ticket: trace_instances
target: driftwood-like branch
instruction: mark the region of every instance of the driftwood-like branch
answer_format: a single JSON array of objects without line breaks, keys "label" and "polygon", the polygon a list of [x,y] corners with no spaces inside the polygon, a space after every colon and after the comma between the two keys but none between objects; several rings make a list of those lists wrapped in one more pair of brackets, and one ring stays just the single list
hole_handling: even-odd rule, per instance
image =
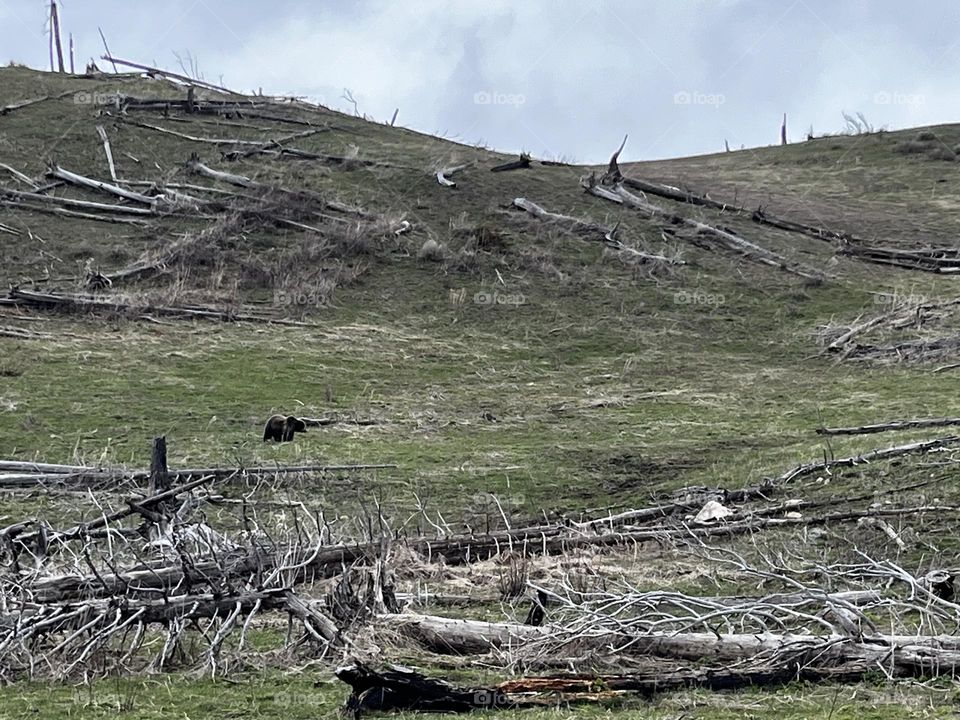
[{"label": "driftwood-like branch", "polygon": [[457,188],[457,183],[449,179],[450,176],[459,171],[468,167],[468,163],[440,169],[436,171],[436,177],[439,184],[444,187],[453,188]]}]

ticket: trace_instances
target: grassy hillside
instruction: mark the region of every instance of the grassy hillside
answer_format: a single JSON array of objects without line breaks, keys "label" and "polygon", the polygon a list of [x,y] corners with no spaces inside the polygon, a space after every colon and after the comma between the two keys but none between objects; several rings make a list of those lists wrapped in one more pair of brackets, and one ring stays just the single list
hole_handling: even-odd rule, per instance
[{"label": "grassy hillside", "polygon": [[[183,99],[184,88],[146,77],[68,78],[12,67],[0,69],[0,108],[43,97],[50,99],[0,113],[0,160],[53,196],[113,204],[114,199],[44,177],[50,164],[99,180],[110,180],[97,124],[107,131],[119,178],[214,199],[241,189],[188,172],[191,153],[215,170],[248,177],[272,191],[242,191],[256,209],[294,203],[297,191],[360,209],[375,219],[342,214],[312,219],[319,231],[265,222],[249,209],[228,208],[213,218],[175,210],[131,225],[27,209],[6,191],[31,189],[0,166],[0,281],[9,286],[82,293],[89,271],[110,275],[161,256],[178,258],[147,277],[114,283],[107,294],[135,303],[262,309],[303,325],[142,319],[125,314],[39,312],[0,304],[0,458],[146,466],[153,436],[166,435],[172,466],[392,462],[397,468],[293,491],[308,507],[345,511],[373,493],[397,521],[423,500],[471,528],[489,522],[489,492],[517,517],[637,506],[687,486],[742,487],[828,454],[839,457],[937,434],[920,430],[823,440],[815,428],[931,416],[960,416],[957,370],[933,371],[956,360],[948,351],[933,362],[843,361],[823,349],[824,327],[846,328],[877,313],[955,299],[955,277],[870,264],[838,252],[838,244],[753,223],[748,213],[726,212],[650,197],[664,209],[729,229],[779,255],[825,274],[818,284],[704,244],[700,236],[584,193],[579,178],[605,169],[540,164],[507,173],[489,170],[514,158],[298,103],[266,104],[218,116],[118,110],[113,95]],[[820,138],[803,143],[668,161],[621,163],[626,176],[676,185],[730,203],[850,234],[893,248],[954,245],[960,225],[960,165],[950,157],[960,137],[959,126]],[[852,717],[877,702],[876,717],[921,716],[946,699],[904,689],[830,692],[803,687],[790,690],[802,710],[784,709],[776,695],[751,693],[720,701],[683,693],[647,710],[658,716]],[[913,463],[838,471],[832,482],[803,486],[804,498],[889,490],[935,476],[934,496],[947,505],[960,499],[952,468]],[[509,207],[520,196],[556,212],[612,227],[632,247],[685,260],[668,273],[636,265],[597,242]],[[85,501],[53,492],[6,492],[0,512],[0,527],[34,514],[62,523],[97,511]],[[262,421],[273,412],[365,418],[378,424],[313,428],[291,445],[261,443]],[[223,153],[299,133],[312,132],[286,144],[308,153],[346,158],[338,162],[259,153],[229,161]],[[877,339],[950,335],[956,315],[947,307],[929,321],[882,331]],[[243,713],[260,707],[263,717],[294,717],[280,702],[261,706],[260,688],[216,686]],[[14,715],[45,712],[72,690],[46,697],[16,690],[5,699]],[[106,681],[85,706],[83,717],[98,717],[129,691]],[[136,688],[130,717],[165,703],[170,684]],[[938,536],[935,565],[957,565],[955,540]],[[917,569],[935,562],[919,540],[901,558]],[[435,171],[460,164],[455,189],[440,187]],[[428,239],[443,245],[443,260],[418,257]],[[651,563],[676,563],[668,552]]]}]

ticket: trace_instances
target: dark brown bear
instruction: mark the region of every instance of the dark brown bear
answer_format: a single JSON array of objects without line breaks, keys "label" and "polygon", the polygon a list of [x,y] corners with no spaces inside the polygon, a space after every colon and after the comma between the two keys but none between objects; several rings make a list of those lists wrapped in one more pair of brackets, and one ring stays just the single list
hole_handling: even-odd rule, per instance
[{"label": "dark brown bear", "polygon": [[276,442],[288,442],[293,440],[295,432],[306,432],[306,425],[304,421],[292,416],[285,416],[277,414],[270,417],[265,424],[264,430],[263,441],[272,440]]}]

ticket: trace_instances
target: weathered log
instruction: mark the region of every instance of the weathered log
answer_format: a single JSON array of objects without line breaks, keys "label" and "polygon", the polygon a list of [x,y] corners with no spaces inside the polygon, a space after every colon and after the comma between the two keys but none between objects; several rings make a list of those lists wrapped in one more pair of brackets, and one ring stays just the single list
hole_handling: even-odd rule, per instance
[{"label": "weathered log", "polygon": [[645,214],[648,218],[665,220],[671,224],[678,224],[693,228],[700,234],[707,236],[722,247],[735,252],[753,261],[789,272],[809,280],[822,281],[824,277],[823,273],[789,261],[785,258],[742,237],[727,229],[713,226],[669,212],[627,191],[621,181],[614,181],[610,187],[606,185],[606,176],[599,181],[592,175],[581,180],[581,184],[587,192],[603,199],[630,207]]},{"label": "weathered log", "polygon": [[531,157],[526,153],[521,153],[519,159],[515,161],[505,163],[491,168],[491,172],[501,172],[510,171],[518,169],[525,169],[531,167]]},{"label": "weathered log", "polygon": [[636,258],[643,262],[662,263],[670,265],[685,265],[682,259],[647,253],[623,244],[620,240],[615,237],[618,225],[610,228],[591,221],[577,218],[548,211],[535,203],[525,198],[515,198],[512,203],[514,207],[524,210],[540,220],[547,222],[553,222],[593,239],[600,240],[616,250]]},{"label": "weathered log", "polygon": [[960,436],[948,436],[886,448],[880,448],[858,455],[844,458],[814,462],[803,464],[785,472],[777,478],[777,483],[786,483],[807,475],[836,467],[851,467],[872,462],[878,460],[884,460],[909,454],[922,454],[946,448],[960,442]]},{"label": "weathered log", "polygon": [[839,427],[829,428],[825,427],[817,428],[817,434],[826,435],[850,435],[869,434],[925,427],[939,427],[960,425],[960,418],[945,418],[931,418],[908,420],[900,420],[868,425],[848,427]]},{"label": "weathered log", "polygon": [[63,309],[69,311],[102,311],[118,313],[132,313],[140,317],[152,315],[159,315],[192,319],[202,319],[226,322],[248,322],[269,323],[298,326],[306,326],[303,322],[265,315],[205,309],[147,305],[140,307],[128,303],[78,295],[66,295],[28,291],[14,287],[9,290],[7,297],[19,304],[50,309]]},{"label": "weathered log", "polygon": [[151,197],[107,183],[89,178],[66,170],[58,166],[53,166],[48,173],[51,177],[56,177],[72,184],[107,193],[129,200],[154,207],[158,199],[157,197]]}]

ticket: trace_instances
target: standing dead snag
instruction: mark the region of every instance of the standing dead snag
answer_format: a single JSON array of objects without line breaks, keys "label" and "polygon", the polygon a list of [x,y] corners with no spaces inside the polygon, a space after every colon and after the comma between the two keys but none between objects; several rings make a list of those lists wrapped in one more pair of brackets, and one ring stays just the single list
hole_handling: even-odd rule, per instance
[{"label": "standing dead snag", "polygon": [[167,462],[167,453],[165,436],[161,436],[154,439],[151,463],[150,474],[149,487],[151,495],[155,495],[170,489],[170,481]]}]

